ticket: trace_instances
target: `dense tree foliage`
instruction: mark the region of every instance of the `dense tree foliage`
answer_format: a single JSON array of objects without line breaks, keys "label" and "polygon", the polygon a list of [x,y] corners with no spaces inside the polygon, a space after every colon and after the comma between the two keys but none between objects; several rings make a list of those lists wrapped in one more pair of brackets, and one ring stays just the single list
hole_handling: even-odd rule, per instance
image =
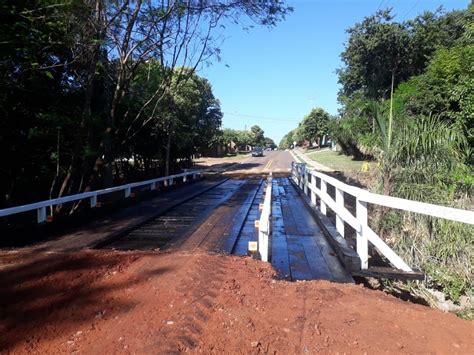
[{"label": "dense tree foliage", "polygon": [[396,22],[390,10],[380,10],[375,15],[367,17],[361,22],[348,29],[349,39],[345,49],[341,56],[344,67],[338,71],[340,82],[342,86],[340,96],[352,98],[355,93],[363,93],[365,97],[376,99],[389,98],[392,77],[393,73],[396,86],[414,75],[422,74],[430,58],[437,49],[443,46],[448,46],[463,35],[465,24],[472,19],[467,11],[457,11],[446,14],[440,9],[434,13],[426,12],[412,20],[401,22]]},{"label": "dense tree foliage", "polygon": [[308,115],[305,116],[299,124],[297,128],[287,133],[282,139],[279,144],[280,148],[285,149],[292,147],[296,141],[297,144],[304,144],[305,142],[310,145],[315,144],[319,146],[324,135],[328,134],[331,123],[331,116],[321,108],[313,108]]},{"label": "dense tree foliage", "polygon": [[220,139],[221,143],[231,151],[240,150],[246,150],[247,146],[254,147],[275,148],[276,146],[272,139],[264,136],[264,130],[257,125],[251,127],[250,131],[245,130],[225,129],[224,128],[223,133]]},{"label": "dense tree foliage", "polygon": [[308,115],[304,117],[302,121],[299,124],[297,131],[298,142],[307,141],[311,143],[315,143],[319,146],[322,136],[328,133],[328,126],[331,118],[329,114],[320,108],[314,108]]},{"label": "dense tree foliage", "polygon": [[279,144],[279,148],[282,149],[288,149],[292,147],[296,139],[296,129],[294,129],[284,135]]},{"label": "dense tree foliage", "polygon": [[164,174],[177,169],[194,154],[207,151],[220,139],[221,111],[209,83],[195,74],[197,67],[219,56],[223,21],[245,24],[247,20],[271,28],[292,9],[281,2],[269,1],[163,1],[141,0],[134,1],[76,0],[5,0],[0,5],[0,147],[4,155],[0,174],[0,207],[12,205],[109,186],[114,183]]},{"label": "dense tree foliage", "polygon": [[[474,48],[473,39],[474,7],[471,3],[467,10],[447,13],[440,10],[434,13],[427,12],[410,21],[396,22],[389,10],[380,11],[348,30],[349,39],[342,57],[345,66],[339,70],[341,115],[329,128],[344,153],[377,160],[378,181],[374,188],[385,194],[455,207],[472,208],[473,177],[473,126]],[[381,208],[372,215],[377,216],[372,222],[381,234],[414,266],[427,271],[429,275],[428,285],[443,289],[448,296],[455,300],[472,288],[472,275],[473,227]]]}]

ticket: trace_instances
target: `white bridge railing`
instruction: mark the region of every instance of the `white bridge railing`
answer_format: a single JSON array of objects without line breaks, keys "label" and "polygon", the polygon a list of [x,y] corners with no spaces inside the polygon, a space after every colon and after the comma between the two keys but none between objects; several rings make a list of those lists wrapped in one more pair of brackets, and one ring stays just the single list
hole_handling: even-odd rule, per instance
[{"label": "white bridge railing", "polygon": [[[474,224],[474,211],[458,209],[409,200],[373,193],[344,183],[327,175],[314,170],[307,169],[305,163],[292,163],[292,179],[306,195],[310,195],[311,203],[315,208],[318,196],[320,200],[319,211],[326,216],[328,207],[336,214],[336,228],[339,234],[344,237],[344,223],[348,223],[356,232],[356,249],[361,261],[361,269],[368,269],[368,246],[369,242],[397,268],[406,271],[413,271],[368,225],[367,203],[369,203],[401,210],[423,214],[469,224]],[[344,192],[356,197],[356,217],[347,210],[344,205]],[[335,200],[327,192],[327,185],[332,185],[335,189]],[[316,179],[320,179],[320,189],[316,184]]]},{"label": "white bridge railing", "polygon": [[258,237],[258,250],[260,254],[261,260],[267,262],[269,261],[269,254],[271,230],[272,201],[272,178],[270,174],[267,181],[265,196],[263,205],[258,226],[259,230]]},{"label": "white bridge railing", "polygon": [[56,205],[87,199],[89,199],[91,208],[96,207],[97,205],[97,198],[99,195],[103,195],[123,190],[125,198],[130,197],[132,193],[132,189],[145,186],[149,186],[151,190],[155,190],[157,186],[160,182],[167,186],[172,185],[175,179],[182,179],[185,183],[190,176],[194,179],[198,176],[202,176],[202,171],[191,171],[184,173],[162,177],[144,181],[132,183],[100,190],[92,191],[39,202],[4,209],[0,209],[0,217],[4,217],[20,213],[36,210],[37,212],[37,222],[40,223],[45,222],[47,218],[47,208],[51,208]]}]

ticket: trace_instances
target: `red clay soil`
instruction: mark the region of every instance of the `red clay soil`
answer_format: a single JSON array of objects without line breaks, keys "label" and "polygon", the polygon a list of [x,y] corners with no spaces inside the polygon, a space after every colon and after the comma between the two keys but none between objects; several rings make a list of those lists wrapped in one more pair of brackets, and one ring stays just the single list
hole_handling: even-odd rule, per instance
[{"label": "red clay soil", "polygon": [[85,251],[72,254],[25,255],[20,253],[2,253],[0,261],[0,353],[172,353],[176,352],[213,353],[346,353],[474,353],[473,323],[420,305],[410,304],[378,291],[369,290],[359,286],[318,281],[293,283],[277,280],[270,266],[251,259],[198,252],[149,253],[102,251]]}]

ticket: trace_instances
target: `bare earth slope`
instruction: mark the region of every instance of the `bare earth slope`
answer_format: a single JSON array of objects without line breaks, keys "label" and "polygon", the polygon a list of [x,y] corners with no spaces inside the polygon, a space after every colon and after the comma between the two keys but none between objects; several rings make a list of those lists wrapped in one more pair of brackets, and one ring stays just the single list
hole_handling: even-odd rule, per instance
[{"label": "bare earth slope", "polygon": [[267,265],[251,259],[202,252],[136,252],[84,251],[73,254],[42,254],[2,253],[0,269],[0,350],[15,353],[170,353],[182,351],[210,353],[303,353],[325,352],[368,353],[474,353],[473,323],[425,307],[404,302],[383,293],[348,284],[337,284],[321,281],[291,283],[275,280],[273,270]]}]

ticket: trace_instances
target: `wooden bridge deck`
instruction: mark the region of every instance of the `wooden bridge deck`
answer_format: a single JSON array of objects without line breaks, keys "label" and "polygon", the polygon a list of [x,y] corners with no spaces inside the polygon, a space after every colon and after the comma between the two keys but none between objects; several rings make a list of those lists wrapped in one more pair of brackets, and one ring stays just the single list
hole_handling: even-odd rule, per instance
[{"label": "wooden bridge deck", "polygon": [[[271,261],[274,268],[285,278],[291,280],[308,280],[321,279],[336,282],[353,282],[352,277],[345,271],[332,247],[327,240],[295,188],[286,177],[273,179],[272,221]],[[239,237],[233,250],[233,254],[246,255],[249,241],[258,241],[258,229],[254,227],[254,221],[259,218],[259,205],[263,196],[263,189],[259,189],[257,196],[251,208]]]},{"label": "wooden bridge deck", "polygon": [[322,279],[337,282],[353,282],[352,278],[344,269],[331,246],[326,239],[324,235],[292,184],[285,178],[273,179],[273,204],[272,208],[273,218],[272,265],[284,275],[288,275],[291,280],[303,280]]}]

